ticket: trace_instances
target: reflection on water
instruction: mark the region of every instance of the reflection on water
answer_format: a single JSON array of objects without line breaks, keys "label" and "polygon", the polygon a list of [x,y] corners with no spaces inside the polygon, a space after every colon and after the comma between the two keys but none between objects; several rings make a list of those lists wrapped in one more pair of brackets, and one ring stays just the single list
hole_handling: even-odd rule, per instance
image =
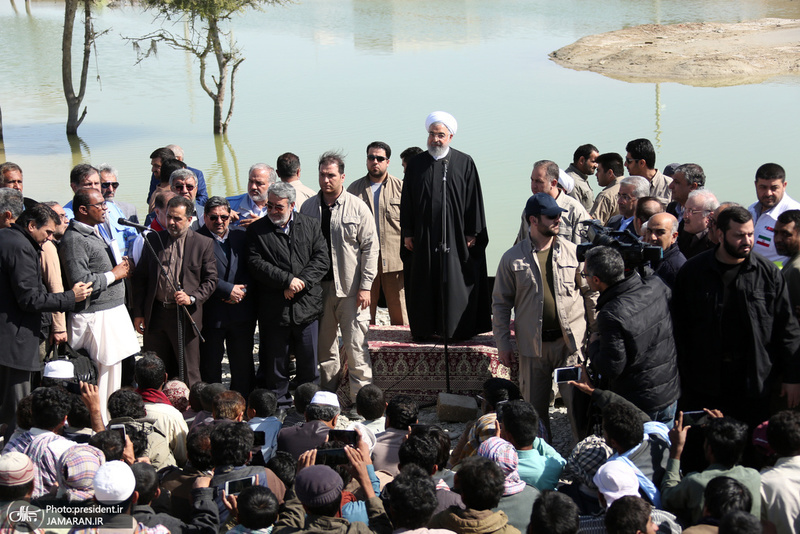
[{"label": "reflection on water", "polygon": [[[699,162],[707,171],[709,188],[722,198],[751,203],[753,171],[764,161],[778,161],[788,169],[790,194],[800,199],[791,177],[800,176],[800,164],[790,157],[799,131],[798,78],[789,76],[752,86],[713,88],[628,83],[558,67],[546,55],[584,36],[640,24],[709,21],[733,22],[768,17],[800,18],[800,2],[789,0],[610,0],[599,4],[573,0],[440,0],[308,0],[243,15],[234,21],[234,35],[247,58],[238,73],[236,109],[227,139],[211,135],[211,100],[198,88],[198,70],[191,57],[162,47],[156,57],[135,66],[136,54],[119,36],[142,36],[154,28],[153,16],[131,7],[97,8],[96,30],[111,29],[97,44],[84,103],[89,108],[78,139],[68,140],[63,132],[66,112],[60,77],[62,2],[33,2],[27,15],[23,1],[0,3],[0,61],[5,76],[0,100],[5,126],[5,157],[24,167],[26,197],[69,200],[68,170],[77,162],[110,163],[120,169],[120,198],[143,209],[149,175],[149,152],[173,142],[183,146],[188,164],[204,170],[211,194],[233,195],[244,192],[249,165],[259,162],[274,163],[278,155],[289,150],[299,155],[304,165],[303,183],[316,187],[316,157],[327,149],[341,149],[347,154],[347,182],[365,175],[365,145],[377,139],[390,143],[396,155],[388,170],[401,176],[399,153],[409,145],[425,146],[424,117],[435,108],[451,111],[460,123],[454,146],[473,155],[481,175],[488,212],[490,270],[515,236],[520,211],[528,194],[532,162],[547,158],[567,166],[576,147],[589,141],[605,151],[623,152],[627,140],[648,136],[658,148],[658,168],[672,162]],[[83,27],[75,25],[78,40]]]}]

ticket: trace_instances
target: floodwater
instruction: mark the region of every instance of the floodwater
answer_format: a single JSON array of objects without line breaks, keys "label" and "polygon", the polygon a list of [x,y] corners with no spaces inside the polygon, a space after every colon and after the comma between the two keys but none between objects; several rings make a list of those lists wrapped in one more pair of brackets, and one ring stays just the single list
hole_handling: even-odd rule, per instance
[{"label": "floodwater", "polygon": [[[460,126],[452,146],[472,155],[479,169],[487,208],[490,240],[489,271],[513,241],[528,190],[532,162],[551,158],[566,168],[576,147],[590,141],[602,150],[623,153],[627,140],[646,136],[656,144],[659,169],[670,162],[696,162],[705,168],[709,187],[722,199],[748,204],[755,199],[752,184],[755,168],[769,160],[787,168],[789,194],[799,199],[800,167],[795,148],[800,132],[800,76],[784,76],[755,85],[707,88],[674,84],[629,83],[560,67],[548,59],[549,53],[584,36],[641,24],[708,21],[731,22],[769,17],[800,18],[800,2],[789,0],[611,0],[606,2],[530,0],[304,0],[238,16],[229,26],[246,59],[238,72],[236,107],[227,139],[212,135],[212,104],[198,83],[199,68],[192,57],[159,44],[157,56],[136,64],[136,52],[122,37],[139,37],[159,27],[155,15],[130,6],[96,8],[95,31],[109,30],[98,41],[92,57],[86,99],[87,115],[72,145],[64,133],[66,110],[61,83],[61,43],[64,3],[52,2],[12,3],[0,1],[0,105],[4,117],[5,159],[19,163],[25,171],[25,195],[40,200],[70,200],[69,169],[78,162],[110,163],[120,170],[119,198],[143,208],[149,175],[149,152],[172,142],[183,146],[188,164],[204,170],[211,194],[228,195],[244,192],[249,165],[263,161],[272,164],[285,150],[297,153],[304,165],[303,182],[316,189],[316,158],[327,149],[340,149],[347,155],[347,183],[365,174],[365,146],[374,139],[389,142],[395,153],[389,172],[402,176],[399,153],[408,146],[425,146],[424,116],[439,108],[455,114]],[[78,77],[83,28],[76,20],[75,73]],[[169,28],[183,34],[180,23]]]}]

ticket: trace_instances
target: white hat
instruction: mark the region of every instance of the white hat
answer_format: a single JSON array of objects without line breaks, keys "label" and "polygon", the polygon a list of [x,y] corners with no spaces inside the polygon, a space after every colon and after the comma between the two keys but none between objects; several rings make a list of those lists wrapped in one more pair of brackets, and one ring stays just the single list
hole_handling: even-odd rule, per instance
[{"label": "white hat", "polygon": [[121,461],[110,461],[99,467],[94,477],[93,482],[94,491],[96,500],[103,504],[118,504],[123,502],[130,498],[134,491],[136,482],[135,477],[130,467],[125,463]]},{"label": "white hat", "polygon": [[440,122],[445,125],[452,135],[456,135],[457,125],[457,121],[451,114],[443,111],[436,111],[428,115],[425,123],[426,131],[429,131],[431,125],[435,123]]},{"label": "white hat", "polygon": [[564,189],[569,195],[572,192],[575,186],[575,181],[573,177],[568,174],[563,170],[559,168],[559,178],[558,182]]},{"label": "white hat", "polygon": [[313,397],[310,404],[326,405],[333,406],[340,409],[340,406],[337,395],[334,393],[326,391],[318,391]]},{"label": "white hat", "polygon": [[622,461],[611,460],[607,462],[599,468],[593,479],[593,480],[599,491],[604,497],[608,507],[616,500],[625,496],[639,496],[639,484],[636,472],[627,464]]},{"label": "white hat", "polygon": [[57,379],[70,379],[74,378],[74,365],[72,362],[64,360],[56,360],[47,363],[44,368],[43,377]]}]

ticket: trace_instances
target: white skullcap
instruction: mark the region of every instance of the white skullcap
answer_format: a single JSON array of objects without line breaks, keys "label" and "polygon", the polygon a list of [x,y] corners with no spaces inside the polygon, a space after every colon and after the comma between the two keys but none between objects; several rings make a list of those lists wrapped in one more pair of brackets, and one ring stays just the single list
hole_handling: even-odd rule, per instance
[{"label": "white skullcap", "polygon": [[327,405],[335,407],[340,409],[340,406],[337,395],[334,393],[326,391],[318,391],[313,397],[310,404]]},{"label": "white skullcap", "polygon": [[607,462],[599,468],[593,479],[593,480],[599,491],[605,498],[607,507],[611,505],[615,500],[625,496],[639,496],[639,484],[636,472],[627,464],[622,461],[618,461],[612,460]]},{"label": "white skullcap", "polygon": [[563,187],[567,194],[570,194],[573,190],[575,185],[575,181],[573,177],[568,174],[563,170],[559,168],[559,178],[558,183]]},{"label": "white skullcap", "polygon": [[425,124],[426,131],[429,131],[432,124],[439,122],[443,123],[445,125],[452,135],[455,135],[457,130],[457,120],[450,114],[443,111],[436,111],[428,115]]},{"label": "white skullcap", "polygon": [[70,379],[74,378],[74,365],[72,362],[64,360],[56,360],[47,363],[44,368],[43,377],[57,379]]},{"label": "white skullcap", "polygon": [[133,494],[136,483],[135,477],[130,467],[125,463],[121,461],[110,461],[100,466],[95,475],[93,481],[93,486],[96,500],[103,504],[118,504],[125,501]]}]

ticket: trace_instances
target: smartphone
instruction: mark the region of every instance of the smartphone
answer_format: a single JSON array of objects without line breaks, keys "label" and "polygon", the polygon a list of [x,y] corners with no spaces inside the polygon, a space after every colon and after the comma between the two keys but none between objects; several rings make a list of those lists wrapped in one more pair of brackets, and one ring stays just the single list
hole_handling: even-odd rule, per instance
[{"label": "smartphone", "polygon": [[705,424],[707,421],[707,415],[705,411],[701,410],[699,411],[691,411],[683,412],[683,426],[691,426]]},{"label": "smartphone", "polygon": [[336,441],[343,442],[347,445],[354,447],[358,447],[359,437],[358,433],[354,430],[344,430],[330,429],[328,435],[329,441]]},{"label": "smartphone", "polygon": [[122,439],[123,443],[127,442],[126,441],[126,429],[124,424],[112,424],[109,429],[109,430],[114,431],[118,433]]},{"label": "smartphone", "polygon": [[227,481],[224,486],[224,490],[226,495],[237,495],[245,489],[254,485],[256,481],[256,475],[252,475],[252,476],[234,480]]},{"label": "smartphone", "polygon": [[579,367],[564,367],[555,369],[555,381],[558,383],[565,383],[571,381],[579,381],[581,377],[581,373],[582,369]]},{"label": "smartphone", "polygon": [[334,466],[349,464],[349,460],[343,448],[334,448],[328,449],[317,450],[316,461],[316,465],[326,465],[330,467],[336,467]]},{"label": "smartphone", "polygon": [[265,431],[254,431],[254,448],[260,448],[266,445],[266,436]]},{"label": "smartphone", "polygon": [[72,394],[81,395],[81,391],[80,384],[81,383],[77,382],[70,381],[65,383],[65,388],[68,392]]}]

